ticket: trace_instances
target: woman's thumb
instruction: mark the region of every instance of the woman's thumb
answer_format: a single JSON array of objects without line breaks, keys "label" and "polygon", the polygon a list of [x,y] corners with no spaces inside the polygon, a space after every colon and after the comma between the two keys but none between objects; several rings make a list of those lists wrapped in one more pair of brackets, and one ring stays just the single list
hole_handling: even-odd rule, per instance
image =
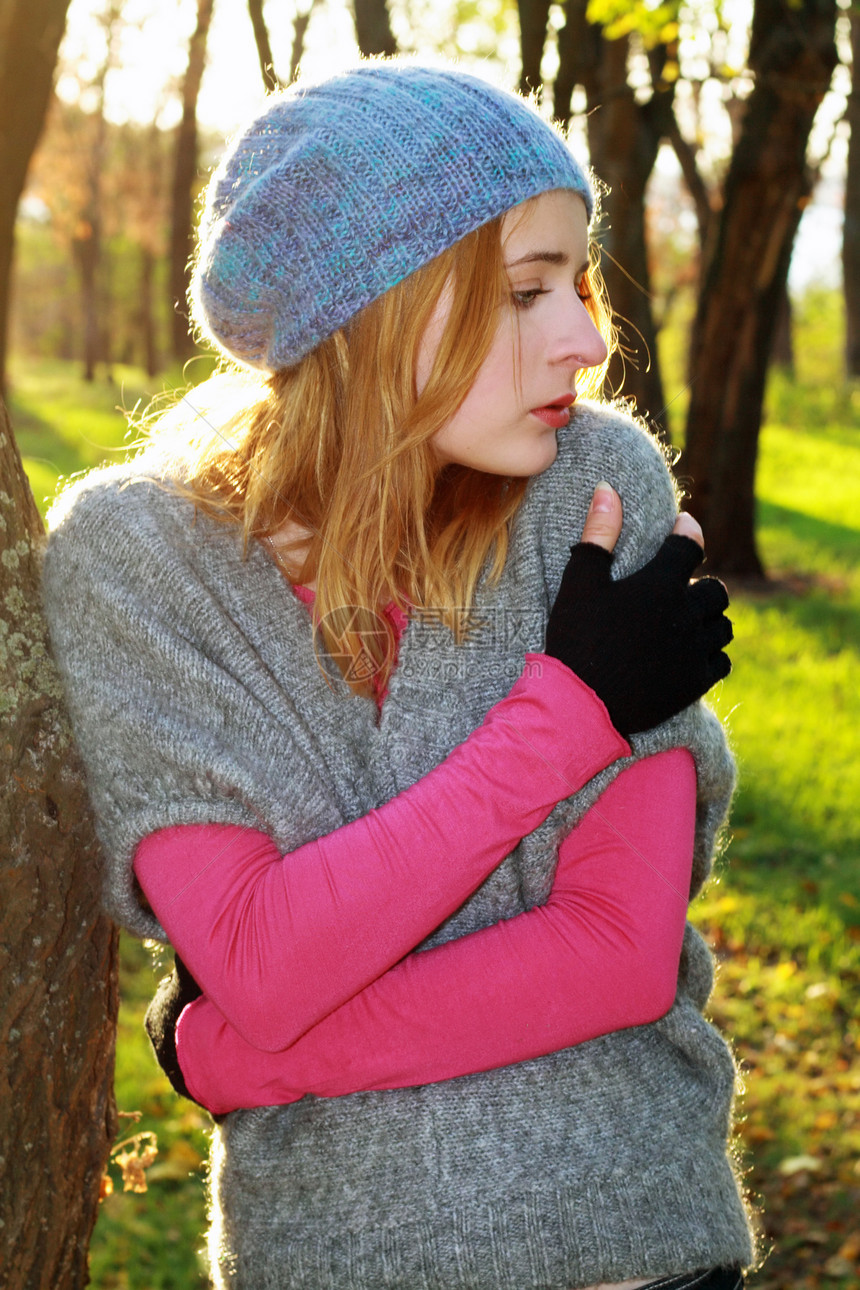
[{"label": "woman's thumb", "polygon": [[609,483],[602,481],[596,486],[587,518],[583,530],[581,540],[595,544],[611,552],[614,548],[622,527],[623,513],[621,499]]}]

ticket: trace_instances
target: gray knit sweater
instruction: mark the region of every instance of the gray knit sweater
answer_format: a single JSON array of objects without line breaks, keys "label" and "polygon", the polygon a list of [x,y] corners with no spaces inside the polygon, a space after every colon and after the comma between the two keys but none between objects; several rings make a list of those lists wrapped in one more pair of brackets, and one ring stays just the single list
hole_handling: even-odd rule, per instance
[{"label": "gray knit sweater", "polygon": [[[284,852],[366,813],[421,777],[472,731],[520,673],[525,651],[541,651],[546,620],[572,541],[579,539],[593,485],[607,478],[623,497],[625,520],[614,569],[621,577],[651,557],[672,525],[676,498],[662,455],[648,436],[618,411],[583,405],[560,437],[558,462],[529,485],[501,583],[479,589],[480,631],[459,648],[440,624],[416,616],[403,636],[398,664],[379,722],[374,701],[352,694],[334,670],[330,687],[316,666],[309,615],[259,544],[244,559],[236,529],[212,522],[151,477],[142,462],[90,475],[71,491],[55,511],[44,576],[45,604],[109,864],[108,907],[118,920],[143,937],[162,933],[136,899],[130,859],[140,837],[178,823],[227,822],[264,829]],[[726,1044],[700,1014],[712,982],[711,960],[702,939],[688,926],[675,1005],[664,1019],[531,1061],[438,1084],[233,1113],[215,1131],[212,1158],[212,1256],[216,1284],[242,1290],[517,1290],[574,1287],[751,1260],[751,1235],[727,1149],[735,1071]],[[625,763],[617,763],[553,811],[428,943],[437,943],[512,916],[547,899],[560,841]],[[634,742],[637,757],[679,744],[692,748],[699,773],[693,896],[704,882],[731,792],[734,771],[719,722],[701,703]]]}]

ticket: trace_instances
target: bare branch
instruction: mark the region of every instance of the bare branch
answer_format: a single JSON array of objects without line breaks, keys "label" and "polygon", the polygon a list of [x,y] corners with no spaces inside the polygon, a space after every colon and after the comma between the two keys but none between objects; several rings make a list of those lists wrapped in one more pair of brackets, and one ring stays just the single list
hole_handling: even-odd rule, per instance
[{"label": "bare branch", "polygon": [[711,198],[708,188],[698,168],[695,148],[682,136],[674,111],[669,122],[666,137],[673,149],[678,160],[686,185],[695,205],[699,233],[700,247],[705,248],[712,213]]},{"label": "bare branch", "polygon": [[[269,35],[263,13],[263,0],[248,0],[248,8],[253,28],[263,82],[267,91],[273,91],[282,88],[283,84],[278,77],[275,68]],[[297,29],[301,18],[297,18],[296,23]],[[304,19],[305,27],[308,19]]]},{"label": "bare branch", "polygon": [[310,20],[317,5],[317,0],[312,0],[306,9],[301,12],[297,13],[294,23],[293,38],[290,62],[290,82],[295,80],[304,51],[305,37]]}]

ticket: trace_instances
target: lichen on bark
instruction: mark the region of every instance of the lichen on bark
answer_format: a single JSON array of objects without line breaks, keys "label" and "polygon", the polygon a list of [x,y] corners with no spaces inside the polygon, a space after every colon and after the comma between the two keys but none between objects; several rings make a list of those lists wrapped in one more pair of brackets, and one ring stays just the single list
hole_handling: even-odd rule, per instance
[{"label": "lichen on bark", "polygon": [[97,1209],[101,1175],[116,1130],[112,1082],[117,999],[115,930],[100,909],[100,859],[83,774],[75,749],[40,602],[39,582],[44,533],[3,407],[0,402],[0,793],[0,971],[5,985],[0,998],[0,1031],[8,1041],[0,1056],[0,1097],[16,1114],[0,1118],[0,1261],[9,1290],[85,1286],[87,1279],[87,1248]]}]

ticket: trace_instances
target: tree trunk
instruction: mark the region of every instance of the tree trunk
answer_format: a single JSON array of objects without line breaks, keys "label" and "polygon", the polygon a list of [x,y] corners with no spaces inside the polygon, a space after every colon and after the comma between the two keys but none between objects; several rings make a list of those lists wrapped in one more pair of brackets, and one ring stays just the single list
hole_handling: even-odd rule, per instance
[{"label": "tree trunk", "polygon": [[542,88],[541,68],[548,24],[550,5],[550,0],[518,0],[518,10],[520,30],[521,64],[521,74],[519,84],[520,92],[527,95]]},{"label": "tree trunk", "polygon": [[15,219],[30,160],[41,131],[52,88],[54,70],[70,0],[0,0],[0,190],[0,396],[5,388],[6,356]]},{"label": "tree trunk", "polygon": [[84,369],[83,376],[86,383],[95,380],[96,366],[99,356],[99,333],[96,284],[96,274],[98,262],[98,238],[91,224],[85,223],[75,236],[72,244],[74,257],[78,265],[80,279],[83,326]]},{"label": "tree trunk", "polygon": [[97,91],[97,107],[90,117],[92,137],[85,164],[83,177],[84,199],[77,229],[72,240],[73,253],[80,271],[84,350],[84,381],[94,381],[97,362],[105,362],[110,377],[109,336],[108,316],[109,308],[103,249],[102,189],[107,147],[107,123],[104,116],[105,86],[108,74],[115,65],[115,42],[120,13],[118,4],[115,0],[101,16],[106,40],[105,58],[91,87]]},{"label": "tree trunk", "polygon": [[7,1043],[0,1050],[0,1105],[0,1262],[5,1290],[74,1290],[87,1284],[87,1248],[96,1216],[101,1178],[116,1131],[112,1081],[117,1001],[116,934],[99,909],[99,861],[83,775],[72,743],[58,678],[49,655],[46,628],[39,604],[39,554],[43,531],[4,409],[0,403],[0,602],[2,606],[0,672],[3,738],[0,742],[0,971],[5,985],[0,1000],[0,1032]]},{"label": "tree trunk", "polygon": [[391,28],[389,14],[386,0],[353,0],[357,44],[362,54],[366,56],[379,55],[392,55],[398,52],[397,43]]},{"label": "tree trunk", "polygon": [[140,324],[143,346],[145,370],[149,377],[155,376],[159,370],[154,311],[154,301],[153,284],[155,264],[155,258],[150,248],[144,245],[140,250]]},{"label": "tree trunk", "polygon": [[851,377],[860,377],[860,14],[856,10],[851,14],[852,84],[847,113],[850,130],[847,165],[845,197],[845,217],[842,250],[846,323],[846,372]]},{"label": "tree trunk", "polygon": [[653,91],[647,102],[638,103],[627,77],[629,38],[606,40],[601,27],[586,20],[587,0],[568,0],[565,26],[559,34],[560,66],[555,88],[555,112],[562,119],[569,115],[572,91],[578,83],[585,87],[589,146],[593,166],[610,190],[605,200],[605,217],[597,231],[603,252],[601,267],[622,336],[622,351],[613,358],[609,373],[610,385],[616,391],[633,398],[640,414],[646,417],[657,434],[668,438],[668,419],[657,349],[657,330],[653,313],[645,222],[645,193],[661,142],[671,128],[674,84],[661,81],[661,73],[669,50],[660,45],[650,54]]},{"label": "tree trunk", "polygon": [[795,371],[793,336],[793,307],[786,277],[783,283],[776,302],[773,337],[771,351],[771,363],[792,377]]},{"label": "tree trunk", "polygon": [[193,248],[193,213],[197,172],[197,104],[206,58],[206,48],[214,0],[197,0],[197,24],[190,41],[188,62],[182,89],[183,111],[176,139],[171,206],[170,260],[169,285],[172,326],[172,349],[174,359],[181,362],[193,355],[194,346],[189,329],[187,295],[190,278],[189,265]]},{"label": "tree trunk", "polygon": [[263,82],[267,91],[273,91],[282,88],[282,83],[276,74],[270,40],[263,13],[263,0],[248,0],[248,6],[253,28]]},{"label": "tree trunk", "polygon": [[691,342],[691,392],[682,475],[691,481],[690,508],[706,531],[710,567],[725,574],[755,578],[764,575],[755,540],[754,488],[756,459],[766,376],[778,303],[786,281],[793,241],[811,184],[805,153],[815,112],[828,87],[835,62],[836,0],[756,0],[749,63],[756,77],[726,180],[724,202],[702,286]]},{"label": "tree trunk", "polygon": [[110,384],[114,384],[113,365],[115,360],[114,345],[113,306],[113,287],[112,266],[109,254],[102,257],[98,288],[99,330],[99,357],[104,367],[105,379]]}]

